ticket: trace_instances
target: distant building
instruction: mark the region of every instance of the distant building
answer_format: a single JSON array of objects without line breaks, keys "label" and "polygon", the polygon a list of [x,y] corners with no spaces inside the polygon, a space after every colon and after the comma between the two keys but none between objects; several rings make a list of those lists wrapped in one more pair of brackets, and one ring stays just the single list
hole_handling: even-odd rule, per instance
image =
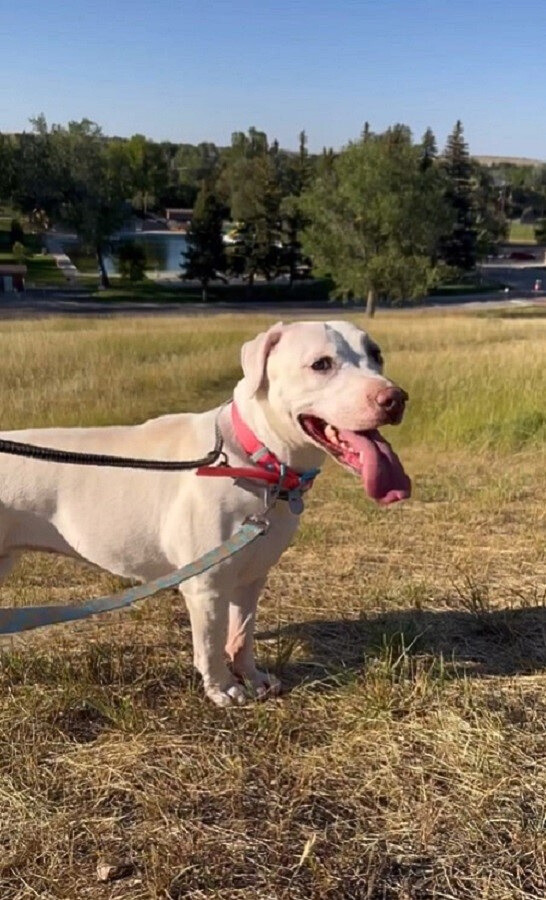
[{"label": "distant building", "polygon": [[193,209],[175,208],[166,208],[165,213],[165,217],[167,221],[167,225],[170,229],[185,231],[191,222],[193,215]]},{"label": "distant building", "polygon": [[27,266],[19,264],[2,264],[0,267],[0,294],[6,293],[21,292],[25,290],[25,277],[27,273]]}]

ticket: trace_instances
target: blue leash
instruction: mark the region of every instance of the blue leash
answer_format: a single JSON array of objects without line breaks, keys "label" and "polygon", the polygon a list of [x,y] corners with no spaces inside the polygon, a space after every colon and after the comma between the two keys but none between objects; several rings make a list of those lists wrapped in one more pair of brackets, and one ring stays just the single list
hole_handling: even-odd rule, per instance
[{"label": "blue leash", "polygon": [[0,635],[16,633],[50,625],[85,619],[94,615],[124,608],[130,606],[137,601],[151,596],[163,590],[177,586],[183,582],[206,571],[239,552],[261,535],[265,534],[268,528],[268,520],[249,516],[237,532],[218,546],[185,566],[146,584],[135,586],[115,595],[107,595],[88,602],[80,606],[48,606],[13,608],[0,608]]}]

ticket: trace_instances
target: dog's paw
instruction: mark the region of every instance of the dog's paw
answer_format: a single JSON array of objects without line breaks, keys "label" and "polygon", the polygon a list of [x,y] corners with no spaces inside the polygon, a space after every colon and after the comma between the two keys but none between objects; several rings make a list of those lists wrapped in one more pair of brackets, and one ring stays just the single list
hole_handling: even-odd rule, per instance
[{"label": "dog's paw", "polygon": [[277,697],[281,692],[282,686],[280,681],[272,674],[255,668],[252,673],[239,674],[239,676],[252,697],[261,700],[271,697]]},{"label": "dog's paw", "polygon": [[224,688],[214,685],[209,685],[205,691],[208,698],[219,707],[226,707],[239,705],[243,705],[248,701],[249,696],[244,686],[238,683],[234,683]]}]

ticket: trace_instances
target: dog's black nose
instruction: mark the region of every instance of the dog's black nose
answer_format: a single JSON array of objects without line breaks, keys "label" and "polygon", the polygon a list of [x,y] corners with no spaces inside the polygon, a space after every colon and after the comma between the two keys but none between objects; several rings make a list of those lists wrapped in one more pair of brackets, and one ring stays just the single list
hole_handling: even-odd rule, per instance
[{"label": "dog's black nose", "polygon": [[389,422],[395,422],[401,420],[405,408],[405,404],[409,398],[407,393],[402,389],[398,387],[392,386],[379,391],[375,398],[377,404],[385,414]]}]

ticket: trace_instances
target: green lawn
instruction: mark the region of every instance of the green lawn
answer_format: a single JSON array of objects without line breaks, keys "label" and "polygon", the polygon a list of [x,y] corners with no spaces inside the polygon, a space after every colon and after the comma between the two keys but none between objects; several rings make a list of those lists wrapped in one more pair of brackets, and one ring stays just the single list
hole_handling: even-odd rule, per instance
[{"label": "green lawn", "polygon": [[[43,245],[40,233],[29,231],[24,222],[19,218],[25,232],[25,239],[24,243],[27,255],[23,262],[28,268],[26,281],[27,287],[61,286],[67,283],[65,278],[52,257],[42,255],[41,250]],[[11,263],[16,261],[12,253],[10,234],[12,220],[19,217],[15,215],[2,214],[0,218],[0,263]]]},{"label": "green lawn", "polygon": [[483,294],[503,290],[504,284],[498,280],[483,281],[476,280],[470,281],[462,281],[443,284],[431,291],[431,296],[444,296],[448,297],[455,296],[473,294]]},{"label": "green lawn", "polygon": [[524,224],[516,220],[510,221],[509,238],[509,243],[527,243],[532,244],[536,243],[535,237],[534,226],[530,224]]},{"label": "green lawn", "polygon": [[[289,304],[312,300],[327,300],[332,289],[332,283],[325,279],[318,279],[314,281],[296,282],[291,289],[287,284],[271,283],[257,283],[250,294],[246,286],[238,284],[215,285],[209,289],[210,302],[238,302],[246,300],[252,303],[263,301],[285,302]],[[200,302],[202,298],[200,289],[194,285],[188,285],[181,282],[174,286],[161,285],[148,280],[134,284],[113,279],[111,288],[105,291],[96,291],[96,297],[107,300],[117,300],[181,302]],[[83,279],[78,279],[80,285]]]},{"label": "green lawn", "polygon": [[[52,257],[48,256],[37,255],[25,257],[23,264],[27,266],[26,287],[34,287],[64,286],[68,283],[66,279]],[[4,252],[0,252],[0,263],[16,263],[13,254]]]},{"label": "green lawn", "polygon": [[67,280],[60,269],[57,266],[54,259],[49,256],[36,256],[28,258],[25,262],[28,268],[27,281],[27,286],[31,287],[33,286],[42,287],[59,285],[64,287],[67,283]]},{"label": "green lawn", "polygon": [[[318,301],[328,301],[332,290],[332,282],[326,279],[318,279],[314,281],[296,282],[291,289],[287,284],[277,283],[257,283],[250,294],[246,287],[240,284],[216,285],[209,290],[209,298],[211,303],[221,302],[228,303],[247,301],[251,303],[268,302],[277,302],[295,305],[299,302]],[[186,285],[182,282],[174,286],[161,285],[148,280],[134,284],[113,279],[111,288],[105,291],[98,291],[98,278],[90,275],[78,279],[78,285],[87,287],[94,292],[94,296],[106,300],[114,300],[180,302],[201,302],[201,290],[194,285]],[[504,284],[497,280],[480,280],[474,277],[473,279],[444,284],[431,291],[431,296],[453,297],[471,294],[484,294],[502,290]],[[363,303],[358,303],[356,308],[361,308]],[[354,304],[347,304],[350,309]]]}]

